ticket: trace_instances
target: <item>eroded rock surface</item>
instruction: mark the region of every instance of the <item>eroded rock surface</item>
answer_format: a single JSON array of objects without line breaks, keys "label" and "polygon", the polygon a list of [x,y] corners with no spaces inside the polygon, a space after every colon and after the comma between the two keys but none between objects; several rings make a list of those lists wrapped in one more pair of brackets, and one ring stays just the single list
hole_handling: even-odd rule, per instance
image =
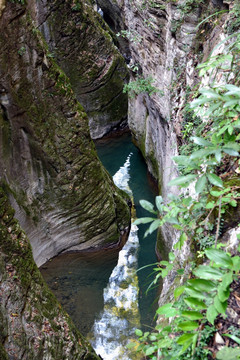
[{"label": "eroded rock surface", "polygon": [[[159,0],[153,1],[131,0],[96,0],[99,5],[112,19],[112,23],[126,31],[124,36],[129,38],[129,47],[131,58],[129,67],[132,71],[130,80],[153,78],[152,84],[158,91],[150,95],[147,90],[139,94],[133,92],[129,99],[129,126],[133,134],[135,141],[145,158],[150,172],[158,181],[160,194],[167,200],[168,193],[177,191],[173,187],[169,188],[168,184],[171,179],[177,176],[177,169],[171,158],[178,154],[178,149],[182,142],[182,130],[187,122],[192,120],[188,118],[189,114],[184,113],[184,104],[191,101],[190,91],[199,81],[198,72],[196,68],[197,64],[206,58],[217,43],[223,30],[224,19],[228,14],[220,14],[218,22],[207,20],[201,28],[197,26],[201,20],[220,9],[228,9],[230,1],[167,1]],[[162,233],[169,250],[175,236],[170,228],[163,228]],[[119,11],[112,12],[118,5]]]},{"label": "eroded rock surface", "polygon": [[5,188],[11,196],[11,200],[21,225],[26,231],[32,244],[34,258],[39,266],[51,257],[68,250],[96,249],[100,247],[118,246],[128,229],[130,216],[128,205],[122,198],[126,196],[115,187],[110,177],[101,164],[97,156],[94,145],[90,137],[87,117],[81,105],[76,101],[68,78],[55,63],[39,30],[34,26],[30,11],[25,5],[7,2],[0,21],[0,43],[1,49],[0,64],[0,177],[7,184]]},{"label": "eroded rock surface", "polygon": [[0,356],[1,360],[27,360],[31,359],[64,360],[76,359],[81,360],[95,360],[99,359],[90,345],[81,335],[75,327],[69,317],[63,310],[53,294],[52,294],[43,280],[41,275],[33,259],[30,244],[25,234],[21,228],[18,222],[14,217],[14,211],[10,204],[4,191],[0,186],[0,300]]},{"label": "eroded rock surface", "polygon": [[127,95],[122,92],[123,86],[128,78],[128,71],[124,59],[115,46],[114,41],[117,43],[117,38],[111,31],[100,15],[95,11],[91,1],[61,1],[59,0],[43,1],[34,2],[32,9],[36,24],[43,33],[52,53],[61,67],[69,78],[74,91],[78,100],[83,106],[88,115],[91,137],[94,139],[99,138],[111,131],[115,129],[120,129],[127,126]]}]

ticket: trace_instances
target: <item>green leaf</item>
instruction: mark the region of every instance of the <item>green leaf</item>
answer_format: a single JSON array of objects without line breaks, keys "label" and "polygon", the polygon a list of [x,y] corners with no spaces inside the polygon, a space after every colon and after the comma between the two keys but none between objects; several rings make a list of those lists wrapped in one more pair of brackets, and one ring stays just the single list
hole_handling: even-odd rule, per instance
[{"label": "green leaf", "polygon": [[173,252],[171,252],[167,255],[169,256],[169,261],[174,261],[175,260],[175,256]]},{"label": "green leaf", "polygon": [[199,90],[203,95],[207,96],[208,99],[211,98],[218,100],[218,99],[222,99],[222,97],[216,92],[212,89],[208,89],[202,88]]},{"label": "green leaf", "polygon": [[215,197],[219,197],[219,196],[223,195],[224,191],[218,191],[212,190],[211,189],[210,194]]},{"label": "green leaf", "polygon": [[136,347],[137,343],[133,341],[129,341],[131,342],[126,345],[127,349],[132,349]]},{"label": "green leaf", "polygon": [[148,234],[152,234],[152,232],[156,230],[160,225],[160,220],[158,219],[156,220],[154,220],[146,232],[145,232],[144,236],[145,238]]},{"label": "green leaf", "polygon": [[184,243],[188,238],[186,233],[182,233],[180,236],[179,241],[174,245],[174,249],[179,249],[179,251],[182,247]]},{"label": "green leaf", "polygon": [[218,288],[218,295],[219,299],[221,302],[225,302],[229,297],[230,295],[230,291],[228,287],[227,290],[224,286],[220,285]]},{"label": "green leaf", "polygon": [[216,289],[216,285],[213,281],[201,279],[190,279],[192,280],[188,280],[188,284],[192,285],[195,289],[201,291],[208,292],[212,291]]},{"label": "green leaf", "polygon": [[212,146],[211,142],[201,137],[194,136],[190,138],[193,142],[199,145],[204,146]]},{"label": "green leaf", "polygon": [[240,338],[234,335],[230,334],[221,334],[228,337],[240,345]]},{"label": "green leaf", "polygon": [[160,265],[168,266],[169,264],[169,262],[164,260],[162,260],[161,262],[160,260]]},{"label": "green leaf", "polygon": [[193,346],[196,342],[196,335],[198,334],[194,334],[193,338],[190,339],[186,341],[184,345],[182,345],[182,347],[180,351],[178,352],[177,357],[172,357],[171,360],[177,360],[179,356],[180,356],[185,353],[185,352],[189,347],[190,346],[192,345],[193,348]]},{"label": "green leaf", "polygon": [[146,210],[154,214],[157,214],[157,211],[154,210],[154,205],[148,201],[146,200],[140,200],[139,202],[142,207]]},{"label": "green leaf", "polygon": [[189,156],[181,155],[177,156],[172,157],[172,158],[176,164],[181,165],[187,166],[189,162],[190,158],[189,160]]},{"label": "green leaf", "polygon": [[189,333],[185,333],[187,334],[184,334],[177,339],[177,343],[180,345],[183,345],[191,339],[193,339],[194,335],[195,334]]},{"label": "green leaf", "polygon": [[216,186],[223,187],[223,183],[221,179],[222,178],[219,178],[216,174],[208,173],[207,176],[208,179],[210,183],[211,183]]},{"label": "green leaf", "polygon": [[225,95],[232,95],[237,94],[235,95],[240,95],[240,87],[237,86],[232,84],[226,84],[225,87],[228,91]]},{"label": "green leaf", "polygon": [[229,273],[224,274],[222,278],[222,281],[221,286],[225,289],[227,289],[229,286],[233,281],[233,273],[231,272],[227,272]]},{"label": "green leaf", "polygon": [[232,135],[234,129],[230,124],[228,127],[228,131],[229,135]]},{"label": "green leaf", "polygon": [[199,150],[195,152],[192,153],[190,157],[191,160],[197,159],[201,158],[200,159],[204,158],[214,152],[213,151],[213,150],[206,149],[203,149]]},{"label": "green leaf", "polygon": [[190,106],[192,107],[190,108],[194,108],[197,107],[202,104],[205,104],[206,102],[206,98],[204,98],[200,97],[200,98],[193,100]]},{"label": "green leaf", "polygon": [[175,217],[176,218],[172,217],[165,216],[165,218],[164,218],[166,223],[175,224],[173,225],[178,225],[178,219]]},{"label": "green leaf", "polygon": [[178,310],[174,308],[173,308],[171,303],[167,303],[169,304],[166,304],[157,309],[157,314],[161,315],[165,315],[167,317],[171,317],[176,316],[179,312],[179,310]]},{"label": "green leaf", "polygon": [[191,320],[199,320],[203,318],[204,318],[204,316],[201,312],[195,311],[183,311],[182,310],[181,315],[190,319]]},{"label": "green leaf", "polygon": [[206,315],[208,321],[213,325],[214,325],[214,322],[217,316],[218,316],[218,312],[214,306],[215,305],[210,305],[207,310]]},{"label": "green leaf", "polygon": [[185,292],[192,297],[199,299],[203,299],[202,300],[206,299],[207,295],[202,292],[201,292],[197,290],[192,286],[186,286],[185,288]]},{"label": "green leaf", "polygon": [[215,157],[218,163],[222,162],[221,161],[222,155],[221,154],[221,150],[219,149],[215,151]]},{"label": "green leaf", "polygon": [[157,219],[149,217],[144,217],[142,218],[136,219],[133,224],[136,225],[149,223]]},{"label": "green leaf", "polygon": [[183,275],[185,271],[183,270],[185,269],[177,269],[177,274],[179,275]]},{"label": "green leaf", "polygon": [[199,325],[197,322],[191,321],[186,321],[182,322],[178,324],[178,328],[179,328],[184,331],[191,331],[196,329],[200,326]]},{"label": "green leaf", "polygon": [[224,148],[223,147],[223,151],[227,154],[231,156],[239,156],[239,152],[233,149],[227,148],[228,147]]},{"label": "green leaf", "polygon": [[[240,271],[240,257],[238,256],[234,256],[232,259],[234,265],[233,266],[233,271],[238,272]],[[239,239],[238,235],[240,235],[240,234],[237,234],[237,238]],[[238,250],[239,251],[240,251],[239,247]]]},{"label": "green leaf", "polygon": [[240,358],[240,348],[223,347],[220,351],[217,352],[216,358],[219,360],[239,360]]},{"label": "green leaf", "polygon": [[198,310],[202,310],[207,308],[206,304],[201,300],[199,300],[193,297],[187,297],[189,298],[185,298],[184,301],[190,308]]},{"label": "green leaf", "polygon": [[206,265],[199,265],[193,272],[195,276],[206,280],[217,280],[221,279],[224,274],[223,273],[220,269],[213,268],[212,266]]},{"label": "green leaf", "polygon": [[148,356],[153,354],[157,349],[157,347],[155,346],[150,346],[152,347],[148,347],[145,352],[145,355]]},{"label": "green leaf", "polygon": [[233,200],[229,202],[230,205],[234,207],[237,207],[237,201],[235,200]]},{"label": "green leaf", "polygon": [[178,177],[172,180],[168,183],[168,186],[186,185],[187,185],[192,181],[195,179],[196,179],[197,175],[189,174],[190,175],[182,176]]},{"label": "green leaf", "polygon": [[164,348],[168,347],[166,348],[170,347],[173,341],[171,338],[166,338],[164,339],[160,339],[162,340],[158,341],[158,348]]},{"label": "green leaf", "polygon": [[179,286],[181,287],[177,287],[174,291],[174,295],[175,299],[179,297],[184,291],[185,290],[185,286]]},{"label": "green leaf", "polygon": [[221,302],[217,294],[214,298],[214,306],[219,313],[225,314],[227,307],[227,301]]},{"label": "green leaf", "polygon": [[136,335],[139,336],[139,337],[143,335],[143,333],[140,329],[136,329],[135,332]]},{"label": "green leaf", "polygon": [[192,354],[194,354],[194,351],[196,347],[198,339],[198,335],[199,337],[198,333],[195,333],[192,344]]},{"label": "green leaf", "polygon": [[201,193],[204,190],[206,190],[207,179],[205,175],[204,175],[200,177],[197,181],[195,185],[195,190],[197,194]]},{"label": "green leaf", "polygon": [[155,201],[157,207],[160,213],[161,212],[162,212],[163,199],[162,196],[156,196]]},{"label": "green leaf", "polygon": [[221,250],[215,249],[209,249],[205,250],[205,253],[208,258],[209,259],[214,262],[218,265],[231,269],[233,265],[232,259],[231,258],[228,254]]},{"label": "green leaf", "polygon": [[209,201],[206,205],[206,209],[210,209],[214,208],[214,207],[216,203],[212,201]]}]

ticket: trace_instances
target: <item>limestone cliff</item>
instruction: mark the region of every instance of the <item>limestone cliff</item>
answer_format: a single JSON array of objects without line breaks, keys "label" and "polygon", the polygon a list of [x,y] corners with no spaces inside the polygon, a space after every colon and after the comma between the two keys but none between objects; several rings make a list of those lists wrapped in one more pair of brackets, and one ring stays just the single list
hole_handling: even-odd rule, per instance
[{"label": "limestone cliff", "polygon": [[38,265],[61,252],[71,250],[95,249],[101,247],[118,246],[128,229],[130,216],[127,204],[123,199],[125,195],[117,189],[98,159],[94,145],[90,138],[87,116],[82,107],[75,99],[69,80],[56,64],[39,30],[34,26],[29,8],[21,2],[12,2],[8,1],[0,19],[0,45],[1,49],[0,63],[0,178],[6,184],[5,189],[9,194],[21,225],[26,231],[32,244],[34,257]]},{"label": "limestone cliff", "polygon": [[127,126],[127,96],[122,91],[124,82],[128,79],[128,71],[124,59],[116,48],[117,38],[111,31],[100,15],[94,10],[91,1],[66,1],[52,0],[50,1],[38,1],[30,4],[35,21],[36,26],[41,30],[50,48],[51,53],[56,59],[60,66],[69,78],[77,99],[83,106],[88,115],[91,137],[94,139],[101,137],[110,131]]},{"label": "limestone cliff", "polygon": [[99,359],[87,341],[81,335],[75,327],[69,317],[63,310],[43,280],[39,270],[34,262],[30,245],[25,233],[22,230],[17,220],[14,219],[14,210],[10,205],[3,189],[0,187],[0,294],[0,356],[1,360],[9,359],[14,360],[44,359],[53,360],[73,359],[90,360]]},{"label": "limestone cliff", "polygon": [[[146,91],[139,94],[135,93],[129,99],[129,126],[132,131],[138,146],[141,150],[147,162],[150,172],[158,179],[160,192],[165,198],[170,189],[167,185],[170,179],[177,175],[177,171],[171,159],[180,150],[182,145],[187,145],[195,125],[191,112],[186,110],[185,105],[192,100],[193,91],[197,89],[200,84],[197,67],[199,63],[205,61],[215,46],[235,30],[239,30],[239,16],[237,10],[233,11],[234,4],[239,7],[239,2],[216,0],[201,1],[181,0],[176,1],[104,0],[97,0],[98,4],[113,22],[121,27],[123,36],[128,37],[131,60],[129,67],[132,71],[130,80],[153,78],[153,85],[162,91],[149,95]],[[157,247],[162,256],[167,249],[169,251],[178,238],[171,227],[162,227]],[[179,285],[174,270],[164,281],[159,305],[166,303],[173,294],[172,288]],[[179,251],[175,251],[175,255],[187,275],[189,265],[188,261],[193,255],[188,243]],[[225,239],[237,241],[235,228],[224,234]],[[206,74],[203,86],[207,86],[211,82],[211,78]],[[217,73],[218,80],[224,81],[223,73]],[[113,11],[114,7],[119,7],[119,11]]]},{"label": "limestone cliff", "polygon": [[[149,170],[158,181],[160,193],[166,198],[169,190],[167,185],[170,179],[177,176],[177,170],[171,158],[178,153],[179,146],[182,145],[184,126],[192,120],[184,111],[184,105],[189,99],[191,89],[199,82],[198,73],[196,67],[208,54],[220,38],[227,13],[220,13],[217,21],[215,17],[204,23],[201,28],[197,26],[199,22],[211,14],[221,10],[228,10],[231,1],[193,1],[189,0],[169,1],[157,0],[153,1],[131,0],[95,0],[112,21],[113,24],[117,24],[122,30],[123,37],[128,37],[131,60],[129,66],[131,73],[130,82],[139,79],[153,79],[152,85],[162,92],[158,91],[150,95],[146,91],[139,94],[135,93],[129,99],[129,125],[137,145],[141,150],[146,160]],[[162,232],[169,250],[171,247],[174,236],[171,229],[164,228]],[[112,11],[118,6],[119,11]],[[170,191],[175,191],[172,187]]]}]

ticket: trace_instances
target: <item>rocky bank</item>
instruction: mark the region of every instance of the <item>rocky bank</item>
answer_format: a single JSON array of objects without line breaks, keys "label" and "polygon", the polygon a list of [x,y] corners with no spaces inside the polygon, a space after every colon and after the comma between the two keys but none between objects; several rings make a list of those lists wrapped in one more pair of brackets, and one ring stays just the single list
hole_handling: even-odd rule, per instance
[{"label": "rocky bank", "polygon": [[43,280],[41,275],[33,259],[31,247],[26,235],[14,217],[14,211],[9,202],[4,190],[0,187],[0,294],[0,356],[1,360],[20,360],[39,359],[60,360],[67,359],[90,360],[99,359],[90,345],[81,335],[75,327],[72,321],[62,308]]}]

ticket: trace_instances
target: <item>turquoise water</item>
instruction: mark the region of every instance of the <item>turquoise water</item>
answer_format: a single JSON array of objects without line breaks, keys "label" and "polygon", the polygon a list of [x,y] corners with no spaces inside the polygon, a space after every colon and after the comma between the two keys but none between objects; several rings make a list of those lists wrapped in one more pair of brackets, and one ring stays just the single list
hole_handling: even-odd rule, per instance
[{"label": "turquoise water", "polygon": [[[132,143],[130,134],[125,134],[120,137],[107,140],[98,141],[96,145],[99,157],[105,167],[109,172],[113,176],[123,164],[129,154],[132,153],[130,163],[130,177],[129,186],[132,190],[137,217],[149,216],[145,210],[139,205],[139,200],[144,199],[154,203],[155,197],[157,194],[157,190],[155,185],[147,172],[147,168],[143,158],[139,150]],[[146,297],[146,291],[153,278],[150,274],[152,273],[151,267],[138,272],[139,288],[139,306],[142,325],[152,326],[156,307],[155,301],[157,296],[157,292],[152,290],[148,292]],[[156,232],[144,239],[144,233],[148,226],[146,225],[140,225],[139,228],[138,235],[140,243],[140,248],[138,256],[138,268],[156,262],[155,246],[156,240]]]},{"label": "turquoise water", "polygon": [[[118,254],[115,250],[110,252],[103,252],[96,254],[77,254],[79,253],[61,255],[44,265],[41,269],[43,276],[61,303],[72,318],[79,330],[85,335],[92,331],[93,324],[103,309],[104,305],[103,291],[108,284],[109,278],[118,261]],[[96,145],[99,156],[103,164],[112,176],[122,167],[131,152],[129,171],[130,180],[129,185],[133,194],[137,217],[146,216],[145,211],[139,206],[139,199],[145,199],[153,202],[156,194],[152,181],[148,176],[146,166],[142,157],[138,149],[132,144],[130,134],[125,134],[120,137],[103,141],[99,141]],[[147,297],[145,293],[148,286],[153,278],[148,276],[151,272],[151,267],[138,272],[139,298],[139,304],[138,302],[141,323],[144,328],[154,324],[153,318],[156,306],[155,300],[157,297],[156,289],[149,292]],[[143,235],[146,227],[140,225],[138,235],[140,246],[138,253],[138,268],[156,261],[155,248],[156,234],[143,240]]]}]

